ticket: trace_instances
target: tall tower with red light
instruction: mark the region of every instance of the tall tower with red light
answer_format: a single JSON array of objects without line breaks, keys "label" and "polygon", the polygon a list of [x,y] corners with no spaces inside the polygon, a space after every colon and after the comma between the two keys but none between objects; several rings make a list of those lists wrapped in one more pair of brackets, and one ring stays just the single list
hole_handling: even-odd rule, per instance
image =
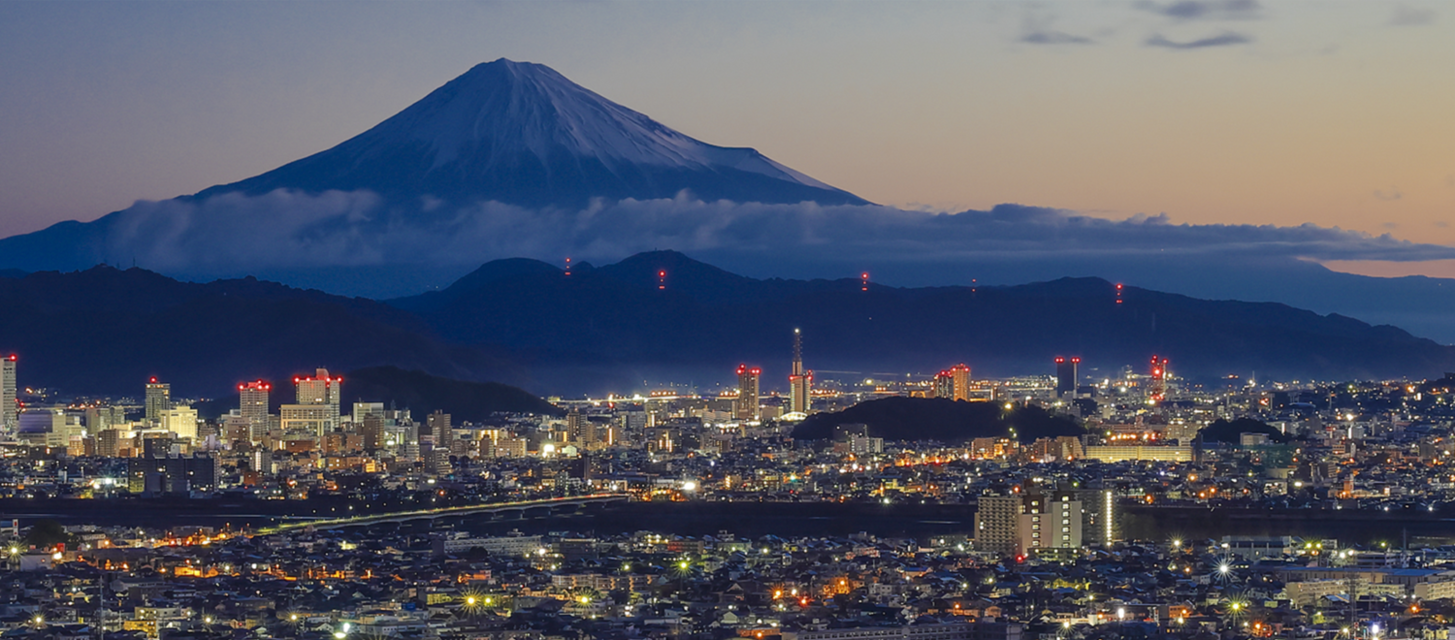
[{"label": "tall tower with red light", "polygon": [[170,390],[170,383],[160,383],[156,377],[151,377],[145,387],[145,419],[149,422],[160,421],[163,413],[171,409]]},{"label": "tall tower with red light", "polygon": [[296,404],[303,405],[337,405],[341,404],[342,377],[335,377],[330,375],[327,369],[319,368],[313,377],[295,377]]},{"label": "tall tower with red light", "polygon": [[748,367],[741,363],[737,370],[738,380],[738,396],[735,402],[735,418],[740,421],[751,422],[760,420],[760,387],[761,369],[757,367]]},{"label": "tall tower with red light", "polygon": [[240,383],[238,387],[240,401],[239,412],[241,416],[249,425],[250,437],[257,441],[267,431],[269,420],[269,399],[271,388],[271,384],[262,380],[257,380],[252,382]]},{"label": "tall tower with red light", "polygon": [[0,358],[0,431],[13,431],[18,428],[19,407],[17,393],[17,373],[18,357],[14,354]]},{"label": "tall tower with red light", "polygon": [[861,272],[861,291],[867,292],[869,288],[869,272]]},{"label": "tall tower with red light", "polygon": [[1123,303],[1123,298],[1122,296],[1124,287],[1122,283],[1117,283],[1115,286],[1115,302],[1119,305]]},{"label": "tall tower with red light", "polygon": [[1167,388],[1167,369],[1168,359],[1154,355],[1151,359],[1150,366],[1150,372],[1149,399],[1156,403],[1160,403],[1165,399]]},{"label": "tall tower with red light", "polygon": [[1064,358],[1059,356],[1055,358],[1057,383],[1056,392],[1058,396],[1062,396],[1075,393],[1078,379],[1079,357]]},{"label": "tall tower with red light", "polygon": [[953,399],[954,395],[954,377],[950,370],[941,370],[936,376],[933,383],[933,393],[935,398]]},{"label": "tall tower with red light", "polygon": [[810,408],[811,386],[813,373],[804,368],[802,357],[801,330],[795,327],[792,368],[789,378],[790,388],[790,411],[797,413],[806,414]]},{"label": "tall tower with red light", "polygon": [[971,368],[964,363],[960,363],[949,370],[951,376],[952,386],[952,396],[955,401],[969,401],[969,395],[971,376]]},{"label": "tall tower with red light", "polygon": [[664,270],[659,270],[657,273],[657,282],[659,290],[664,290],[666,287],[666,282],[667,272]]}]

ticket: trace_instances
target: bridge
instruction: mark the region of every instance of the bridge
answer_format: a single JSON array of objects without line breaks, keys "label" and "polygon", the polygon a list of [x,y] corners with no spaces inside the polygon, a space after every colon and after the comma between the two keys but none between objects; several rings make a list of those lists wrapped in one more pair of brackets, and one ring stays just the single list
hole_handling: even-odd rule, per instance
[{"label": "bridge", "polygon": [[498,515],[505,519],[524,519],[530,517],[548,517],[558,515],[576,514],[603,509],[612,504],[629,502],[630,498],[625,494],[590,494],[590,495],[523,501],[467,505],[329,519],[290,522],[261,529],[255,535],[266,535],[302,529],[325,530],[382,524],[395,524],[421,520],[433,520],[443,518],[459,518],[484,514]]}]

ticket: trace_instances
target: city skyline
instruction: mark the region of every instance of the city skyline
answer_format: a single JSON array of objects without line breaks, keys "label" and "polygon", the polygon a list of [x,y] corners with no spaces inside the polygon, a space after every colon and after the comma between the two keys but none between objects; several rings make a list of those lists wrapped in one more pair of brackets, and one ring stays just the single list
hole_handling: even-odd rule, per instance
[{"label": "city skyline", "polygon": [[1446,60],[1455,59],[1455,6],[1432,1],[1146,0],[759,2],[307,2],[0,2],[0,297],[0,637],[16,640],[1455,640],[1455,153]]}]

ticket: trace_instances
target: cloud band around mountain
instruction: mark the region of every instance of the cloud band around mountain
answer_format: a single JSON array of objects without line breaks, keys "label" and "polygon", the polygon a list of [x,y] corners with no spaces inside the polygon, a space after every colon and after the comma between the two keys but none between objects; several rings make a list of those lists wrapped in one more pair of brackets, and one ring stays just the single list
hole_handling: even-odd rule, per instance
[{"label": "cloud band around mountain", "polygon": [[331,191],[316,195],[280,190],[257,196],[230,193],[199,200],[144,201],[99,221],[91,246],[96,262],[134,263],[160,271],[246,272],[256,266],[290,267],[446,263],[472,264],[503,257],[532,257],[552,261],[568,256],[590,260],[614,260],[639,251],[668,248],[686,252],[736,253],[838,261],[847,256],[882,262],[911,263],[1048,259],[1125,259],[1152,255],[1223,261],[1283,259],[1414,261],[1455,259],[1455,248],[1308,224],[1298,226],[1173,224],[1165,214],[1112,220],[1055,209],[1003,203],[987,211],[934,213],[879,206],[705,202],[684,193],[673,199],[597,202],[583,209],[530,209],[491,201],[460,207],[438,202],[390,203],[372,193]]}]

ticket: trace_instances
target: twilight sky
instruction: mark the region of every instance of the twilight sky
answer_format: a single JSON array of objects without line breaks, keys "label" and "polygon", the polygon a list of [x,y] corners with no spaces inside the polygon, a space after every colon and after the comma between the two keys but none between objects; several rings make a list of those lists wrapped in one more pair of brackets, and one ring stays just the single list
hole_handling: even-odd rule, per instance
[{"label": "twilight sky", "polygon": [[[248,177],[333,145],[390,116],[475,64],[501,57],[544,63],[598,93],[710,144],[755,147],[782,163],[884,205],[954,211],[1010,202],[1066,209],[1113,219],[1164,213],[1174,222],[1335,226],[1425,243],[1455,245],[1455,192],[1455,6],[1433,2],[1256,2],[1252,0],[1133,2],[771,2],[317,3],[289,2],[5,2],[0,12],[0,237],[32,231],[64,219],[90,220],[143,199],[163,199]],[[1455,260],[1420,263],[1332,263],[1338,268],[1376,275],[1415,273],[1455,276]]]}]

